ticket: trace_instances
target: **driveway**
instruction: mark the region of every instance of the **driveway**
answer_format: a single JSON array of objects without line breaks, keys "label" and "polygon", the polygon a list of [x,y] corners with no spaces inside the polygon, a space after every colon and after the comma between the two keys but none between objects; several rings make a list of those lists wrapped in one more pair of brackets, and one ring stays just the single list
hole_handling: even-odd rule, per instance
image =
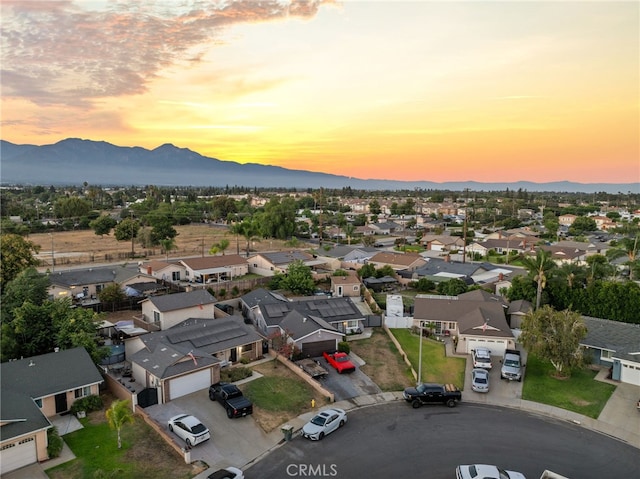
[{"label": "driveway", "polygon": [[[210,401],[208,397],[208,390],[202,390],[171,401],[170,403],[148,407],[145,410],[152,418],[165,427],[169,418],[181,413],[192,414],[202,421],[204,425],[208,427],[211,433],[211,440],[193,447],[191,454],[191,461],[201,460],[211,467],[241,466],[253,460],[273,445],[273,441],[255,422],[251,416],[234,419],[227,418],[225,409],[218,403]],[[180,446],[184,446],[184,442],[173,433],[169,433]]]},{"label": "driveway", "polygon": [[318,362],[328,371],[328,375],[320,381],[323,386],[331,392],[334,393],[335,401],[347,400],[355,397],[376,394],[382,392],[378,385],[372,381],[369,377],[360,370],[360,366],[364,365],[364,361],[351,352],[350,358],[356,366],[356,371],[346,374],[340,374],[333,368],[321,357],[312,358]]}]

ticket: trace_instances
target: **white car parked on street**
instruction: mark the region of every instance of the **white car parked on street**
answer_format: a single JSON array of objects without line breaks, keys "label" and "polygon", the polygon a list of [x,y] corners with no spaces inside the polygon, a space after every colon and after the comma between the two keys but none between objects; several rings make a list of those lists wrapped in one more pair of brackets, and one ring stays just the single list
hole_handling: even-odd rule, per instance
[{"label": "white car parked on street", "polygon": [[501,469],[496,466],[483,464],[477,464],[473,465],[461,465],[456,468],[456,478],[460,479],[526,479],[522,473]]},{"label": "white car parked on street", "polygon": [[347,416],[344,410],[337,408],[331,408],[320,412],[309,421],[302,429],[302,436],[314,440],[322,440],[324,436],[343,426],[347,421]]}]

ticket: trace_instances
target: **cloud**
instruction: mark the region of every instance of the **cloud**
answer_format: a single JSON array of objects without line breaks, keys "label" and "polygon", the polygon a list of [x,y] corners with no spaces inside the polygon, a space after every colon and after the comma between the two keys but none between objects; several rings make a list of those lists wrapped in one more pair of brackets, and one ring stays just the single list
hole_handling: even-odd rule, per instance
[{"label": "cloud", "polygon": [[[162,69],[174,65],[188,65],[200,62],[206,48],[215,42],[223,42],[222,36],[226,28],[234,24],[271,21],[293,17],[312,18],[325,1],[321,0],[284,2],[275,0],[213,2],[209,1],[167,2],[139,1],[91,2],[86,6],[103,4],[107,7],[100,10],[84,10],[82,2],[62,1],[16,1],[3,1],[0,7],[2,27],[2,83],[3,97],[27,99],[40,106],[63,105],[89,109],[97,99],[144,93],[150,80],[154,79]],[[247,85],[237,84],[233,88],[242,90]]]}]

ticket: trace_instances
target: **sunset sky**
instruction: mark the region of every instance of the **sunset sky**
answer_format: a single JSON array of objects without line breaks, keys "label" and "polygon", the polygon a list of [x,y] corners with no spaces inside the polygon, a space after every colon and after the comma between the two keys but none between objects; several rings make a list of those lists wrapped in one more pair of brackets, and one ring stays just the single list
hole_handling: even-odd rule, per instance
[{"label": "sunset sky", "polygon": [[1,56],[1,139],[20,144],[50,144],[69,137],[106,141],[121,146],[141,146],[152,150],[166,142],[223,160],[266,164],[371,179],[501,182],[524,180],[542,182],[566,180],[587,183],[640,183],[640,1],[573,1],[347,1],[343,2],[130,0],[112,1],[1,0],[2,47]]}]

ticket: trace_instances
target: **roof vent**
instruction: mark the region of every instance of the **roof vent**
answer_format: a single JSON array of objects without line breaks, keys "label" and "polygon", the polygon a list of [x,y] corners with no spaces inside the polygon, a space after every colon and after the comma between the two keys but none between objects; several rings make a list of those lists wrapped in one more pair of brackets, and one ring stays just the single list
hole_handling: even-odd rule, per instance
[{"label": "roof vent", "polygon": [[29,367],[31,367],[35,366],[35,362],[32,360],[30,360]]},{"label": "roof vent", "polygon": [[55,353],[58,353],[60,349],[59,347],[55,347],[54,350]]}]

